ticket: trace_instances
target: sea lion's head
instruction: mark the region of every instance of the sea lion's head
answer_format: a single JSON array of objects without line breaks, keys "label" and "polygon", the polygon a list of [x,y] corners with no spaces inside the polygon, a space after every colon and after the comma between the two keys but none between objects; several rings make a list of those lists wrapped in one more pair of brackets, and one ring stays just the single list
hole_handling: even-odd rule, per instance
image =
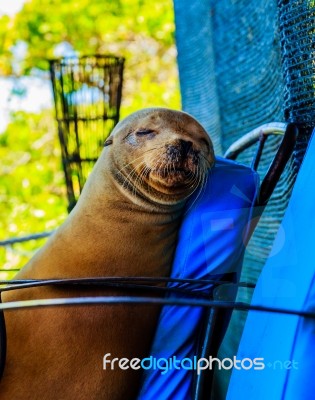
[{"label": "sea lion's head", "polygon": [[120,186],[130,194],[153,203],[173,205],[183,200],[204,184],[209,169],[214,165],[214,155],[212,142],[204,129],[193,117],[186,113],[163,108],[147,108],[132,114],[119,123],[105,143],[108,148],[108,157],[111,157],[111,172]]}]

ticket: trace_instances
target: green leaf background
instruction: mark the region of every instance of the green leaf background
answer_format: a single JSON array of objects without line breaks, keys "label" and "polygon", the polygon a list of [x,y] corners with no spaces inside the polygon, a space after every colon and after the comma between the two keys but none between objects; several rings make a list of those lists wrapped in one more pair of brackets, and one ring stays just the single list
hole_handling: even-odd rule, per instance
[{"label": "green leaf background", "polygon": [[[180,103],[174,34],[174,24],[173,5],[171,0],[161,0],[157,2],[146,0],[79,0],[31,0],[26,2],[22,10],[13,17],[4,16],[0,17],[0,77],[22,77],[28,75],[35,75],[48,79],[48,67],[47,58],[52,58],[57,45],[63,42],[68,42],[79,55],[92,54],[115,54],[126,58],[121,116],[123,117],[138,109],[151,106],[161,106],[179,109]],[[54,229],[62,223],[67,216],[67,202],[53,107],[35,114],[22,111],[12,113],[11,121],[6,130],[0,136],[0,240]],[[0,269],[14,270],[23,266],[38,247],[44,243],[44,239],[0,249]],[[17,59],[16,54],[16,45],[21,43],[25,45],[25,54]],[[0,279],[11,277],[13,273],[0,272]]]}]

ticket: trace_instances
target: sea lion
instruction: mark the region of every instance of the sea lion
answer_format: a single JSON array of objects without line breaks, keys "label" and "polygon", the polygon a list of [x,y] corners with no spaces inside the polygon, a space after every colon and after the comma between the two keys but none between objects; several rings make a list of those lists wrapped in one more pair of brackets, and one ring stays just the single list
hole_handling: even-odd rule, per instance
[{"label": "sea lion", "polygon": [[[18,274],[17,279],[71,278],[76,277],[138,276],[165,277],[169,275],[185,200],[204,183],[209,169],[214,163],[213,145],[204,128],[188,114],[163,108],[148,108],[132,114],[117,125],[108,140],[86,184],[77,204],[65,222]],[[0,388],[1,400],[53,400],[57,399],[96,400],[135,399],[139,386],[141,371],[116,369],[103,370],[103,356],[109,352],[113,358],[143,358],[147,356],[159,313],[159,307],[132,305],[45,308],[4,312],[7,331],[7,360]],[[85,288],[40,287],[3,293],[3,302],[17,300],[91,295],[109,293],[105,290]]]}]

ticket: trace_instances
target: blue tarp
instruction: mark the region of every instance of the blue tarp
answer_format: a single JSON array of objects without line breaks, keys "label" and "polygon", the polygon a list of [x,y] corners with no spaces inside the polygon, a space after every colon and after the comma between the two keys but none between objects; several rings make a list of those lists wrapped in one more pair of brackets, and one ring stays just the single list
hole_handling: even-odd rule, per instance
[{"label": "blue tarp", "polygon": [[[231,379],[227,399],[232,400],[240,399],[271,400],[313,400],[315,396],[315,381],[314,377],[315,361],[315,321],[311,319],[305,319],[300,317],[270,313],[250,312],[244,330],[237,357],[238,359],[249,358],[263,358],[265,369],[234,370]],[[315,310],[315,224],[314,220],[315,206],[315,142],[314,134],[297,177],[293,192],[283,221],[278,233],[270,256],[259,279],[253,298],[252,303],[258,305],[308,311]]]},{"label": "blue tarp", "polygon": [[[258,175],[249,168],[235,162],[229,161],[218,157],[215,166],[211,172],[205,189],[194,197],[187,206],[187,210],[180,230],[178,243],[171,275],[172,278],[211,279],[211,274],[220,274],[232,272],[239,276],[244,255],[247,227],[253,211],[253,202],[257,195],[258,183]],[[196,348],[202,315],[202,309],[194,307],[165,306],[162,310],[150,356],[156,360],[161,360],[160,364],[163,368],[150,368],[144,372],[144,380],[139,399],[143,400],[170,399],[187,400],[191,398],[193,376],[196,372],[190,362],[196,354]],[[168,362],[174,355],[179,362],[186,360],[179,370]]]}]

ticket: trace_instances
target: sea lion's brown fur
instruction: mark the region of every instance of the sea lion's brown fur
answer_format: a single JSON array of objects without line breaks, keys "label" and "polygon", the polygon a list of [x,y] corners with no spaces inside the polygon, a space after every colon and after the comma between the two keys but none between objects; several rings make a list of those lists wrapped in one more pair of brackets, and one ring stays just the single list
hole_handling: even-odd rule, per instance
[{"label": "sea lion's brown fur", "polygon": [[[110,137],[85,186],[78,203],[65,222],[16,277],[24,279],[118,276],[169,276],[184,200],[203,182],[207,170],[213,163],[214,159],[211,141],[202,127],[190,115],[180,112],[158,108],[141,110],[119,123]],[[0,400],[109,400],[134,399],[139,386],[140,371],[129,370],[102,370],[102,359],[105,353],[111,353],[112,357],[143,358],[148,354],[159,311],[159,307],[122,305],[106,306],[46,308],[5,312],[8,343],[5,371],[0,387]],[[17,300],[91,295],[109,293],[98,289],[72,289],[45,287],[3,293],[3,302]]]}]

